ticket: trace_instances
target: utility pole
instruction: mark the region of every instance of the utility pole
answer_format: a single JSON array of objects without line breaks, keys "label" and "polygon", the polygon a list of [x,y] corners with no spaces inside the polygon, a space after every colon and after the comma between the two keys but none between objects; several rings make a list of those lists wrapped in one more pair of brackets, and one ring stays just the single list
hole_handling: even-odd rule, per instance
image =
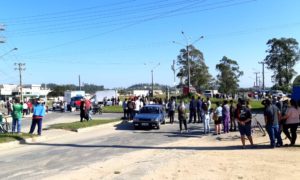
[{"label": "utility pole", "polygon": [[[0,24],[0,32],[3,31],[5,31],[5,25],[4,24]],[[5,43],[5,38],[1,36],[0,37],[0,43]]]},{"label": "utility pole", "polygon": [[153,73],[153,68],[151,71],[152,82],[151,85],[152,89],[151,87],[152,90],[151,91],[151,97],[154,97],[154,86]]},{"label": "utility pole", "polygon": [[174,77],[174,87],[176,83],[176,75],[175,64],[175,60],[173,60],[173,64],[171,66],[171,70],[173,71]]},{"label": "utility pole", "polygon": [[20,94],[21,92],[20,97],[20,101],[23,102],[23,97],[22,82],[22,71],[25,71],[26,70],[25,65],[25,63],[15,63],[14,65],[17,67],[14,69],[19,71],[20,85],[19,84],[20,88]]},{"label": "utility pole", "polygon": [[79,89],[81,92],[81,79],[79,74]]},{"label": "utility pole", "polygon": [[152,86],[151,84],[152,88],[151,87],[152,90],[151,97],[154,97],[154,79],[153,78],[154,74],[153,76],[154,69],[158,67],[160,64],[159,62],[158,64],[151,69],[151,77],[152,81],[151,79],[152,83],[151,81]]},{"label": "utility pole", "polygon": [[[187,80],[188,78],[188,88],[190,92],[191,83],[190,78],[191,80],[190,65],[190,60],[189,56],[190,54],[189,50],[189,46],[192,46],[193,45],[201,39],[205,38],[203,37],[205,36],[201,36],[193,42],[191,44],[190,42],[190,38],[185,35],[184,31],[181,32],[181,33],[184,37],[186,40],[186,44],[184,45],[186,49],[187,53],[186,51],[187,55],[187,61],[188,75]],[[178,44],[182,45],[184,44],[174,41],[172,42]]]},{"label": "utility pole", "polygon": [[256,76],[256,81],[255,85],[257,88],[258,84],[258,74],[261,72],[254,72],[254,73]]},{"label": "utility pole", "polygon": [[262,90],[265,90],[265,75],[264,68],[265,62],[263,61],[258,63],[261,64],[262,64]]}]

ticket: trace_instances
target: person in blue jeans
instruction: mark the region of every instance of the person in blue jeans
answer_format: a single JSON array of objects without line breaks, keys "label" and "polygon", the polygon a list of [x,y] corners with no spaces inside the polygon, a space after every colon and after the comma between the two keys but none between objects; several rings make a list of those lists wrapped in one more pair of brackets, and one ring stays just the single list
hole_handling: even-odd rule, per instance
[{"label": "person in blue jeans", "polygon": [[15,99],[12,110],[12,133],[16,133],[15,132],[17,126],[17,133],[20,134],[21,132],[21,125],[22,119],[23,107],[21,103],[20,104],[20,99],[16,98],[18,99]]},{"label": "person in blue jeans", "polygon": [[[279,125],[279,121],[281,117],[280,112],[277,106],[273,104],[270,103],[272,102],[268,99],[266,99],[265,102],[264,119],[265,119],[266,129],[268,133],[270,140],[270,147],[273,148],[282,146],[283,144],[280,134]],[[277,139],[277,143],[276,141]]]},{"label": "person in blue jeans", "polygon": [[43,104],[43,100],[41,99],[39,99],[35,105],[33,109],[33,113],[32,122],[30,130],[30,132],[28,133],[32,134],[33,134],[33,133],[37,124],[38,127],[38,135],[41,135],[42,131],[42,120],[45,115],[45,106]]}]

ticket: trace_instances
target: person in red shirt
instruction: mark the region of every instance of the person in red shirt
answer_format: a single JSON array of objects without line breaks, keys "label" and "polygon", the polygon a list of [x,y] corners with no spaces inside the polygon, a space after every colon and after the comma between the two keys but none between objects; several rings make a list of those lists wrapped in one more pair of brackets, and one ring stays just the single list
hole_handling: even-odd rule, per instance
[{"label": "person in red shirt", "polygon": [[27,113],[28,112],[29,115],[32,111],[32,104],[29,100],[27,103],[28,109]]}]

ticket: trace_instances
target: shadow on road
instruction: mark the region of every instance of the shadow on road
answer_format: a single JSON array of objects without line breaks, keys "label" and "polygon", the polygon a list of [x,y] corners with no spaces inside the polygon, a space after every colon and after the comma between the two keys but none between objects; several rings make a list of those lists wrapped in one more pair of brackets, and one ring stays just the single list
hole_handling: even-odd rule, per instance
[{"label": "shadow on road", "polygon": [[[189,146],[191,147],[185,146],[140,146],[120,145],[96,145],[66,144],[65,144],[45,143],[26,143],[27,145],[38,146],[48,146],[65,147],[84,148],[99,148],[128,149],[144,149],[163,150],[189,150],[206,151],[211,150],[215,151],[219,151],[230,150],[230,151],[235,150],[240,150],[243,148],[239,145],[233,146],[202,146],[204,147],[198,146]],[[253,150],[266,149],[270,149],[268,145],[257,145],[254,147],[246,146],[246,150]],[[300,145],[296,145],[295,147],[299,148],[300,146]]]}]

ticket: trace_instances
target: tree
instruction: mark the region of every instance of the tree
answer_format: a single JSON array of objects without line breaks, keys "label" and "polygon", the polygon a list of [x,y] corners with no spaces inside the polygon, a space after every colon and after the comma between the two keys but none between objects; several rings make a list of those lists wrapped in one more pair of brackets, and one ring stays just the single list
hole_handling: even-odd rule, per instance
[{"label": "tree", "polygon": [[[208,66],[206,66],[204,59],[203,53],[199,50],[194,47],[194,46],[191,45],[187,48],[189,49],[189,53],[188,54],[186,49],[182,49],[181,48],[180,53],[177,57],[177,63],[179,67],[180,68],[178,74],[177,72],[177,77],[181,78],[183,81],[181,85],[186,84],[188,84],[188,61],[188,57],[190,61],[190,81],[192,86],[196,87],[196,89],[201,90],[208,88],[209,84],[209,80],[210,81],[212,77],[209,73],[208,70]],[[189,54],[189,57],[186,56]]]},{"label": "tree", "polygon": [[236,93],[239,87],[238,83],[239,81],[239,77],[243,75],[243,72],[239,70],[239,67],[237,61],[230,59],[225,56],[220,60],[220,63],[216,65],[216,69],[220,72],[217,76],[217,78],[219,86],[219,91],[222,93],[228,94],[232,94]]},{"label": "tree", "polygon": [[264,61],[267,66],[267,68],[273,71],[273,75],[272,78],[275,83],[274,87],[286,91],[289,89],[291,80],[296,74],[295,70],[293,68],[295,65],[298,60],[299,62],[299,53],[298,42],[293,38],[282,38],[278,39],[274,38],[268,41],[267,44],[270,48],[266,51],[268,54],[264,60]]}]

